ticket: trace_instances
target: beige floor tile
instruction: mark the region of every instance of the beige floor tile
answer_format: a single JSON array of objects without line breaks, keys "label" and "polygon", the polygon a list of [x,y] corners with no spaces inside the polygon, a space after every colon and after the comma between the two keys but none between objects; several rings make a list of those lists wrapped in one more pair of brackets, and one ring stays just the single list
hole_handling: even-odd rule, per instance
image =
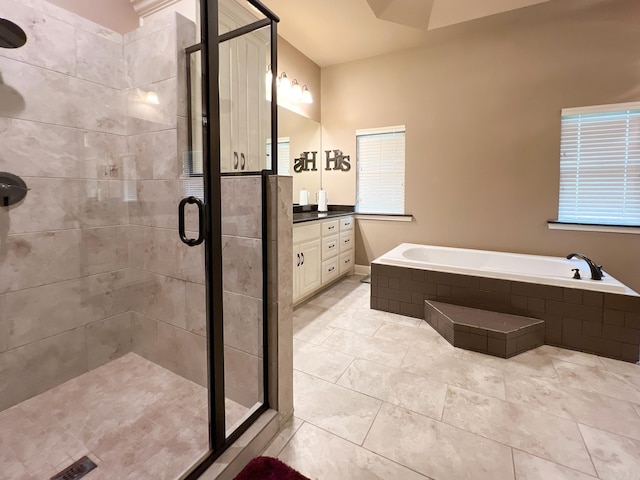
[{"label": "beige floor tile", "polygon": [[640,441],[632,439],[586,426],[580,425],[581,431],[600,479],[605,480],[636,480],[640,474]]},{"label": "beige floor tile", "polygon": [[576,351],[549,345],[544,345],[535,349],[555,359],[571,363],[580,364],[578,365],[601,367],[603,366],[602,357],[595,355]]},{"label": "beige floor tile", "polygon": [[[42,480],[50,477],[86,454],[100,466],[87,478],[121,480],[134,470],[140,472],[136,480],[165,478],[160,475],[144,476],[138,468],[159,452],[167,451],[171,453],[171,469],[167,466],[163,472],[174,471],[173,480],[193,465],[191,458],[208,451],[207,390],[134,354],[129,354],[99,368],[82,375],[0,413],[0,480],[7,473],[12,480],[23,478]],[[6,448],[4,432],[11,432],[10,448]],[[175,436],[184,431],[191,432],[188,439]],[[13,459],[1,456],[8,451],[12,451]]]},{"label": "beige floor tile", "polygon": [[392,324],[398,325],[402,325],[417,328],[423,323],[425,322],[416,318],[410,317],[388,312],[372,309],[370,307],[370,299],[368,295],[364,301],[363,300],[362,305],[348,311],[354,311],[356,310],[370,318]]},{"label": "beige floor tile", "polygon": [[591,476],[528,454],[524,452],[514,449],[514,463],[516,476],[516,480],[595,480],[596,477]]},{"label": "beige floor tile", "polygon": [[439,420],[441,419],[447,388],[446,384],[418,375],[395,368],[385,366],[363,360],[356,360],[341,377],[337,384],[407,409]]},{"label": "beige floor tile", "polygon": [[323,307],[306,303],[295,308],[294,313],[294,326],[297,325],[303,326],[316,321],[322,314],[326,313],[330,309]]},{"label": "beige floor tile", "polygon": [[294,339],[298,339],[310,343],[321,345],[337,328],[326,325],[309,325],[299,329],[294,329]]},{"label": "beige floor tile", "polygon": [[401,365],[408,350],[407,346],[379,338],[365,336],[344,330],[336,329],[321,346],[337,351],[360,358],[390,366],[397,367]]},{"label": "beige floor tile", "polygon": [[593,392],[634,403],[640,404],[640,385],[634,384],[635,377],[607,371],[601,368],[581,366],[566,362],[558,361],[554,361],[554,365],[558,374],[560,383],[576,388]]},{"label": "beige floor tile", "polygon": [[295,414],[301,419],[358,444],[362,443],[377,413],[382,402],[367,396],[348,389],[303,373],[295,371],[294,376],[294,402]]},{"label": "beige floor tile", "polygon": [[388,340],[403,344],[413,348],[424,350],[428,354],[433,356],[443,354],[454,354],[455,348],[443,338],[433,329],[424,329],[414,326],[396,324],[387,322],[376,332],[375,337]]},{"label": "beige floor tile", "polygon": [[601,429],[629,436],[640,440],[640,417],[634,414],[633,404],[595,393],[569,387],[563,384],[539,378],[512,375],[505,377],[506,399],[511,402],[536,410],[558,416]]},{"label": "beige floor tile", "polygon": [[446,398],[443,418],[444,422],[547,459],[591,475],[595,474],[593,467],[576,423],[565,419],[543,413],[508,402],[454,387],[450,387]]},{"label": "beige floor tile", "polygon": [[632,376],[640,379],[640,365],[636,364],[603,357],[599,360],[604,364],[604,368],[608,371],[621,374]]},{"label": "beige floor tile", "polygon": [[389,404],[384,404],[365,440],[364,447],[398,463],[435,479],[460,480],[472,479],[477,480],[505,480],[514,478],[511,448],[480,436],[472,434],[443,423]]},{"label": "beige floor tile", "polygon": [[263,456],[277,457],[289,442],[294,435],[305,422],[299,418],[294,416],[289,421],[267,447],[262,454]]},{"label": "beige floor tile", "polygon": [[372,317],[362,310],[358,309],[359,310],[351,311],[339,312],[332,318],[328,318],[328,325],[337,328],[368,336],[373,336],[384,323],[382,319]]},{"label": "beige floor tile", "polygon": [[531,350],[510,358],[506,359],[494,356],[462,349],[456,349],[454,353],[455,356],[469,362],[485,365],[505,372],[534,377],[557,378],[557,373],[554,367],[553,358],[544,352],[537,349]]},{"label": "beige floor tile", "polygon": [[329,349],[309,343],[294,339],[294,348],[293,352],[295,369],[331,382],[335,383],[353,361],[354,357]]},{"label": "beige floor tile", "polygon": [[281,460],[311,479],[327,480],[427,480],[423,476],[391,461],[312,425],[305,423],[296,433],[279,456]]},{"label": "beige floor tile", "polygon": [[348,309],[355,307],[360,307],[362,304],[361,299],[357,298],[351,298],[349,295],[341,298],[328,295],[320,295],[308,301],[307,305],[327,308],[331,308],[333,312],[350,310]]},{"label": "beige floor tile", "polygon": [[431,357],[425,354],[423,350],[411,348],[405,358],[401,367],[403,370],[433,378],[443,383],[456,386],[502,399],[505,398],[504,376],[503,371],[484,365],[470,362],[450,355],[441,355],[437,357]]}]

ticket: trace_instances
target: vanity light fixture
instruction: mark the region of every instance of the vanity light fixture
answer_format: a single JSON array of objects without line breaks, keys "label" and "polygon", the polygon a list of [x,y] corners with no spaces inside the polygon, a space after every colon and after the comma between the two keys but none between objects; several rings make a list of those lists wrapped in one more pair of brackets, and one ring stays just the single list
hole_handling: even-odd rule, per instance
[{"label": "vanity light fixture", "polygon": [[303,92],[302,88],[296,79],[295,78],[292,82],[291,91],[291,100],[295,102],[300,102],[302,99]]},{"label": "vanity light fixture", "polygon": [[265,84],[268,92],[271,88],[273,77],[272,69],[271,65],[269,65],[266,72],[265,79]]},{"label": "vanity light fixture", "polygon": [[[276,79],[279,103],[281,101],[292,103],[296,103],[313,104],[313,97],[306,84],[302,87],[296,79],[290,80],[285,72],[282,72]],[[265,76],[265,83],[267,98],[269,101],[271,98],[271,87],[273,79],[273,73],[270,65],[269,64]]]},{"label": "vanity light fixture", "polygon": [[284,72],[280,75],[279,80],[279,86],[278,84],[279,89],[286,98],[289,96],[291,88],[291,82],[287,76],[285,72]]},{"label": "vanity light fixture", "polygon": [[313,98],[311,93],[306,84],[302,87],[301,96],[301,102],[307,104],[312,104],[313,102]]}]

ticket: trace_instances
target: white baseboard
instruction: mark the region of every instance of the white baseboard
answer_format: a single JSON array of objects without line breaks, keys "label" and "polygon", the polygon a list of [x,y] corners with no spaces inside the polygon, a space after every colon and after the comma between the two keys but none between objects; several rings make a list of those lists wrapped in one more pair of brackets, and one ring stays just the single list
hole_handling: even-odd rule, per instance
[{"label": "white baseboard", "polygon": [[371,267],[368,265],[355,265],[355,274],[358,275],[370,275],[371,271]]}]

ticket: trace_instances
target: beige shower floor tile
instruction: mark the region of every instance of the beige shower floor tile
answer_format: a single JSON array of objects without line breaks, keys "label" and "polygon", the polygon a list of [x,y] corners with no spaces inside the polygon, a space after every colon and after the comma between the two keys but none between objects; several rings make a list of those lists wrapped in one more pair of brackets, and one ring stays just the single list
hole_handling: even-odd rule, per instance
[{"label": "beige shower floor tile", "polygon": [[[162,478],[176,478],[195,464],[208,450],[208,413],[206,389],[135,354],[131,353],[82,375],[0,413],[0,480],[41,480],[49,478],[84,455],[88,456],[99,466],[86,478],[94,480],[107,479],[156,480]],[[248,408],[227,400],[227,424],[232,425],[247,412]]]}]

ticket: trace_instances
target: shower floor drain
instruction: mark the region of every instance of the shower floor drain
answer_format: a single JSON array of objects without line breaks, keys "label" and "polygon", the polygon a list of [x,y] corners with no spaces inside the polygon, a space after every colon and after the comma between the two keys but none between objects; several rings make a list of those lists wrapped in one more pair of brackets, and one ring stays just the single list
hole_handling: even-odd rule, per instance
[{"label": "shower floor drain", "polygon": [[98,466],[90,459],[86,455],[80,459],[71,465],[66,468],[62,471],[49,479],[52,480],[77,480],[82,478],[88,473]]}]

